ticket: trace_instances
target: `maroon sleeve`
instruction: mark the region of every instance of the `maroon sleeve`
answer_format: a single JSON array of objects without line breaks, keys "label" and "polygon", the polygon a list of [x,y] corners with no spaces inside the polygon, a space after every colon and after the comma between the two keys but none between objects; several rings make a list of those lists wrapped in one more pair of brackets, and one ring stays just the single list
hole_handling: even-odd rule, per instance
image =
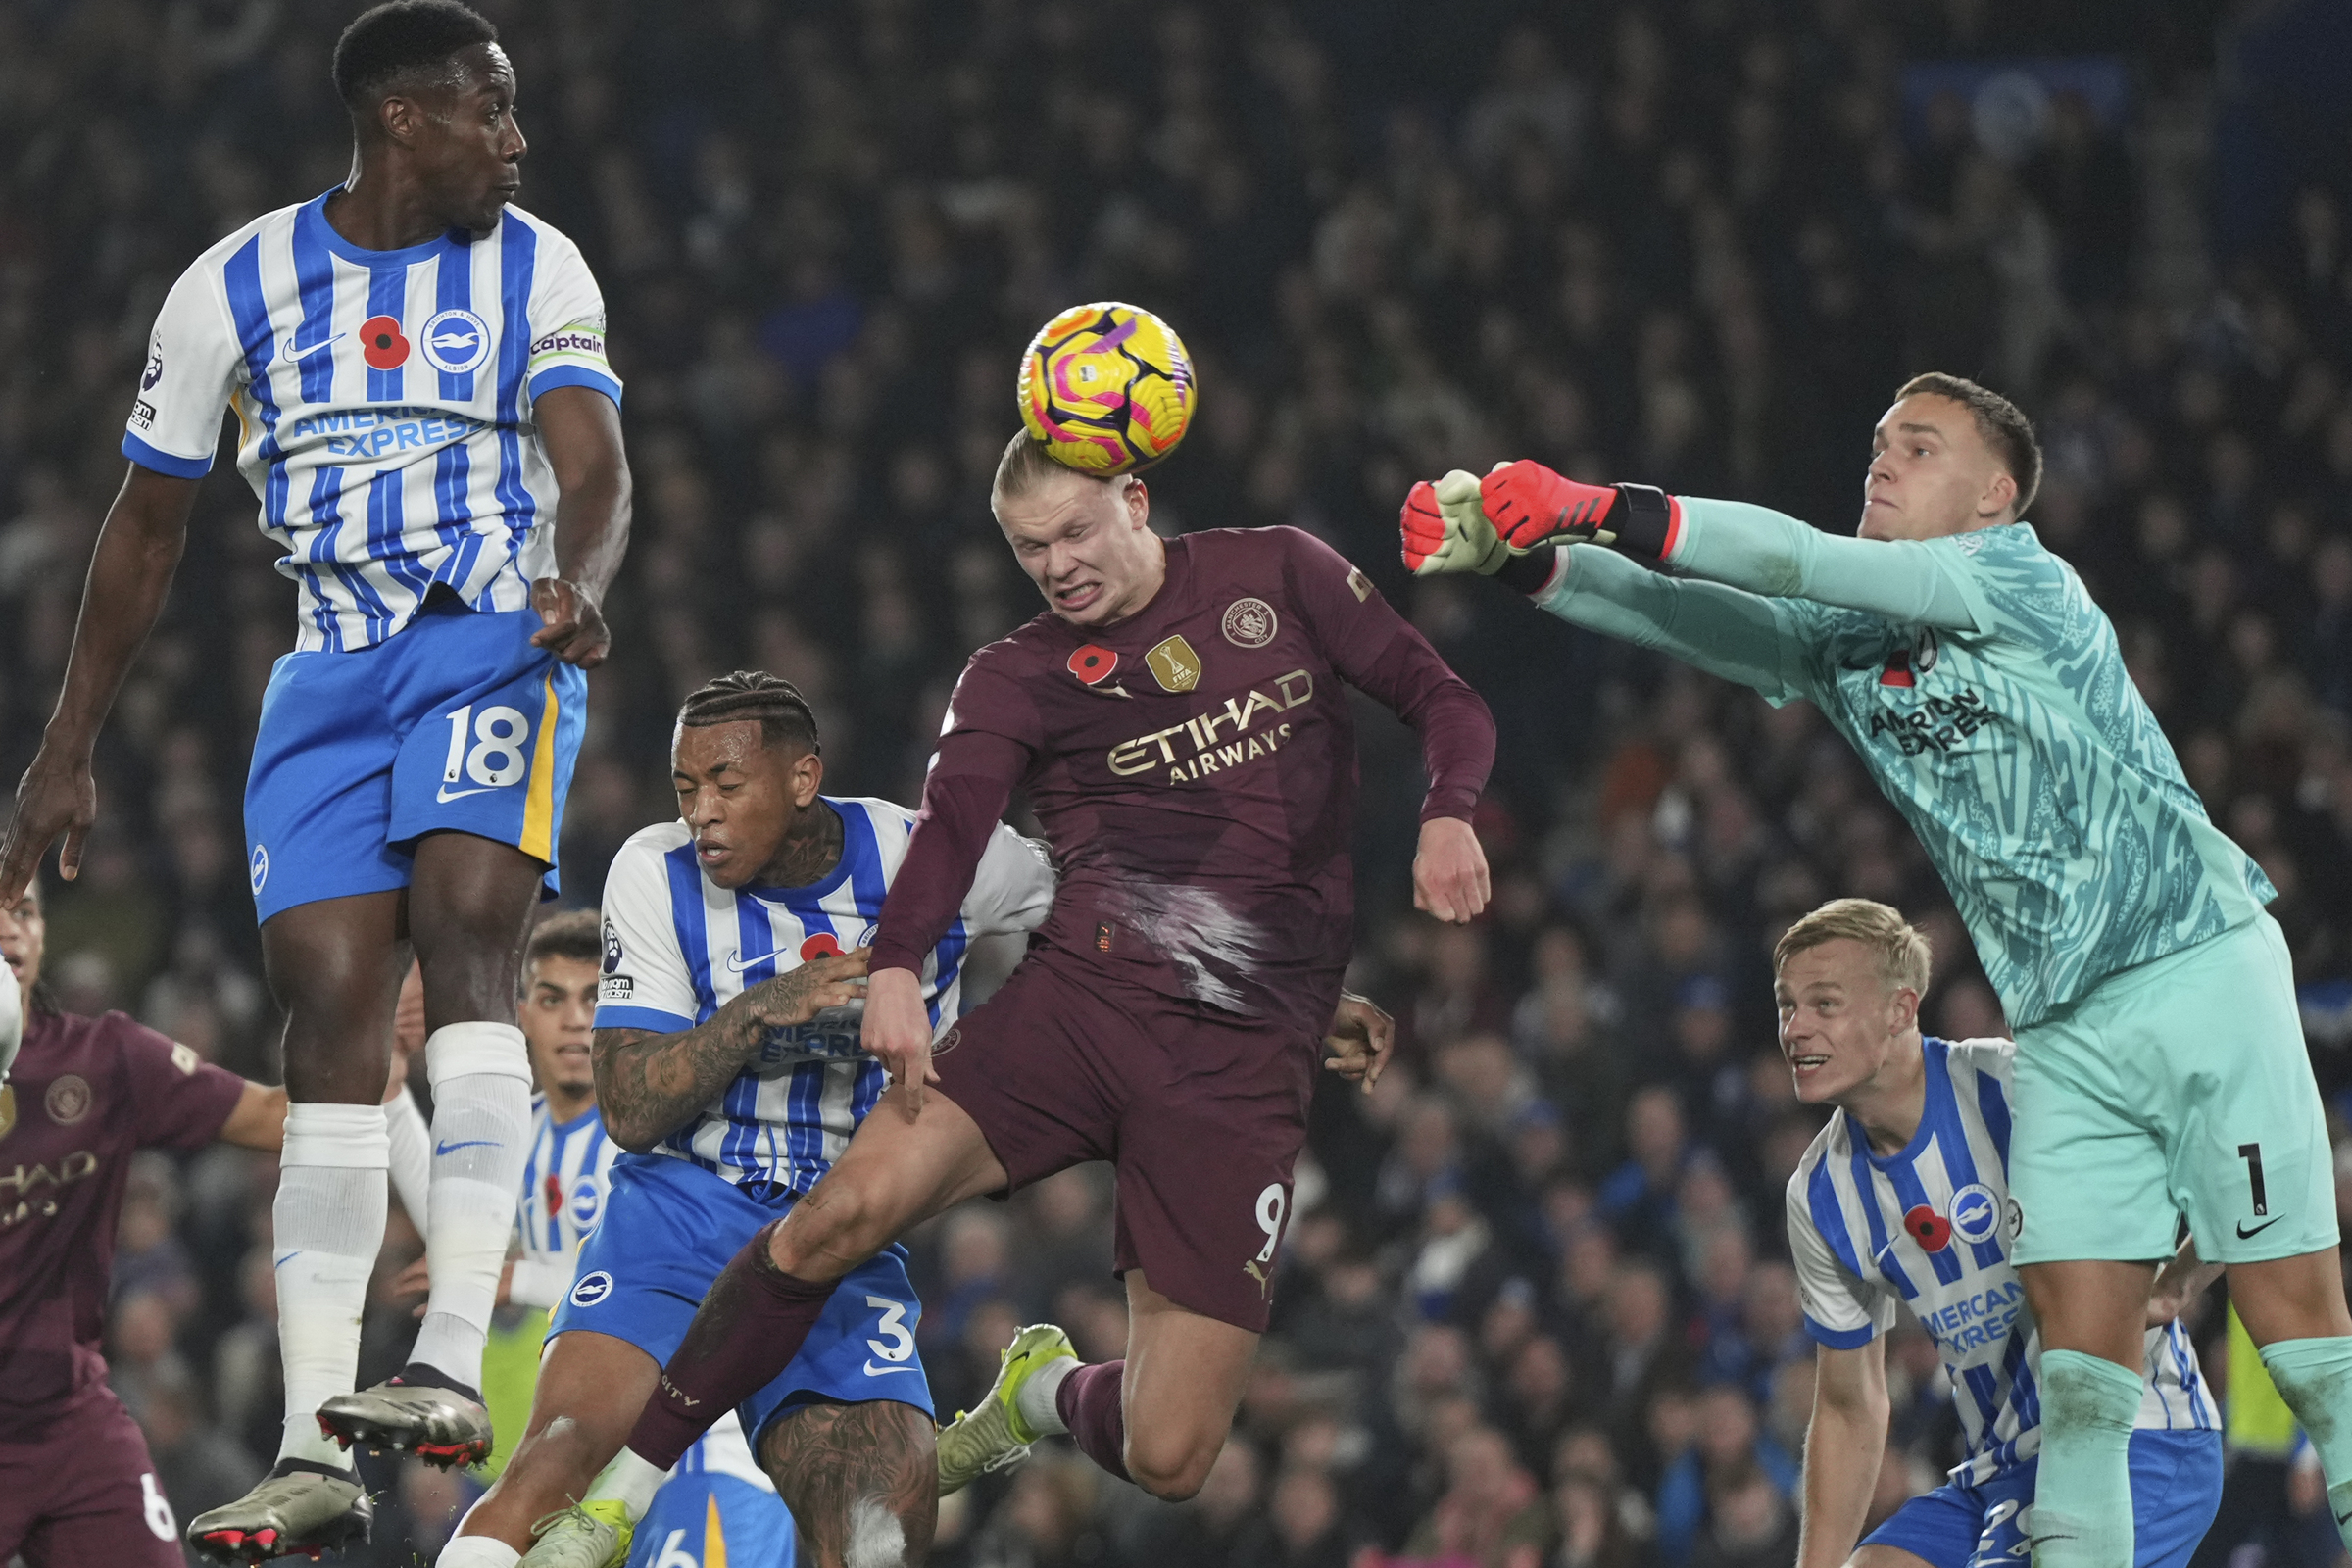
[{"label": "maroon sleeve", "polygon": [[240,1076],[204,1061],[193,1051],[119,1013],[109,1013],[103,1020],[121,1056],[131,1093],[138,1146],[192,1150],[213,1142],[238,1102],[246,1083]]},{"label": "maroon sleeve", "polygon": [[1420,734],[1429,785],[1420,814],[1423,821],[1442,816],[1471,818],[1494,760],[1495,732],[1492,715],[1483,700],[1391,606],[1361,571],[1312,535],[1282,528],[1290,546],[1284,561],[1291,593],[1342,678],[1394,710]]},{"label": "maroon sleeve", "polygon": [[956,918],[1014,786],[1027,774],[1043,737],[1035,710],[1017,684],[976,657],[958,682],[929,774],[909,847],[887,895],[868,969],[905,968],[920,975],[925,959]]}]

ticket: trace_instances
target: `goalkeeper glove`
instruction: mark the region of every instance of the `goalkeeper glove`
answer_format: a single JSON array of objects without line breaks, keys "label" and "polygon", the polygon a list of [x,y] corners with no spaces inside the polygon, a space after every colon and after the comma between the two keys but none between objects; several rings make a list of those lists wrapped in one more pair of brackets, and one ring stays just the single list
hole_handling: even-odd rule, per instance
[{"label": "goalkeeper glove", "polygon": [[1520,555],[1545,542],[1593,542],[1659,564],[1668,558],[1679,534],[1680,503],[1653,487],[1641,485],[1594,486],[1571,480],[1531,460],[1499,465],[1480,482],[1482,509],[1509,550]]},{"label": "goalkeeper glove", "polygon": [[1403,562],[1417,576],[1473,571],[1491,576],[1512,558],[1481,508],[1479,480],[1463,470],[1453,470],[1435,484],[1422,480],[1411,488],[1400,514]]}]

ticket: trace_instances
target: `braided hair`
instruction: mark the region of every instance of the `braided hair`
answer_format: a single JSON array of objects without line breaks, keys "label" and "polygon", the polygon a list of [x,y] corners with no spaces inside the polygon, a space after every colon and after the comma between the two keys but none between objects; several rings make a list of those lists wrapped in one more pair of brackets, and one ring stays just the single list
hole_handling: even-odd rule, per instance
[{"label": "braided hair", "polygon": [[763,748],[785,745],[821,756],[816,720],[807,701],[792,683],[768,672],[739,670],[713,678],[688,696],[678,712],[680,726],[697,727],[757,720],[761,726]]}]

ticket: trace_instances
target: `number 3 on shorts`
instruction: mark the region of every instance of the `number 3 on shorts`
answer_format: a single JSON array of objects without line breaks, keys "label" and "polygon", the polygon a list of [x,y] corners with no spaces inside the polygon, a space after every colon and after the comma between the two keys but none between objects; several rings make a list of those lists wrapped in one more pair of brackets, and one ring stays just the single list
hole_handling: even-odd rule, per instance
[{"label": "number 3 on shorts", "polygon": [[864,1298],[867,1306],[882,1309],[876,1332],[883,1338],[867,1340],[867,1345],[873,1355],[891,1363],[904,1363],[912,1356],[916,1344],[915,1338],[903,1322],[907,1306],[893,1299],[870,1295]]},{"label": "number 3 on shorts", "polygon": [[[528,769],[531,723],[525,714],[509,705],[485,706],[477,716],[471,704],[454,710],[449,715],[450,741],[443,777],[445,785],[458,783],[462,776],[484,788],[502,788],[519,781]],[[474,744],[467,750],[468,727]]]}]

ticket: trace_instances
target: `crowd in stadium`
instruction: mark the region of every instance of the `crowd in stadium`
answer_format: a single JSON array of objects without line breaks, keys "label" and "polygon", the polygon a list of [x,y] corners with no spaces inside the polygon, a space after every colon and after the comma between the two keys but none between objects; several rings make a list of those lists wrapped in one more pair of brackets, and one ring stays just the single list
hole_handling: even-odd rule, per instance
[{"label": "crowd in stadium", "polygon": [[[665,755],[676,702],[716,671],[765,667],[798,682],[820,717],[829,791],[916,800],[929,742],[965,656],[1037,610],[986,507],[1027,334],[1073,301],[1133,299],[1178,326],[1200,367],[1199,426],[1150,486],[1164,530],[1293,523],[1355,560],[1492,704],[1502,739],[1481,832],[1496,873],[1491,917],[1458,929],[1411,913],[1404,858],[1420,783],[1408,734],[1366,713],[1356,988],[1396,1015],[1398,1059],[1370,1095],[1325,1086],[1266,1340],[1233,1443],[1193,1503],[1156,1504],[1055,1445],[947,1506],[935,1560],[979,1565],[1329,1568],[1385,1560],[1524,1568],[1764,1568],[1789,1562],[1813,1361],[1787,1258],[1781,1187],[1815,1131],[1775,1047],[1769,949],[1790,918],[1838,894],[1896,904],[1936,941],[1929,1028],[1952,1039],[2002,1033],[2000,1009],[1913,839],[1822,721],[1544,618],[1489,583],[1405,577],[1394,518],[1411,480],[1531,455],[1575,475],[1762,501],[1838,531],[1852,526],[1870,425],[1906,374],[1936,368],[1984,378],[2036,417],[2050,471],[2030,520],[2091,585],[2207,808],[2277,884],[2324,1089],[2342,1091],[2352,958],[2352,227],[2340,155],[2275,198],[2276,221],[2219,244],[2198,219],[2228,172],[2160,136],[2241,38],[2202,22],[1991,43],[1992,6],[1594,4],[1536,9],[1463,0],[1435,22],[1353,24],[1348,6],[866,3],[665,6],[487,4],[518,68],[528,207],[577,239],[604,286],[637,488],[636,531],[562,845],[565,904],[589,906],[621,840],[673,812]],[[186,261],[235,224],[340,180],[351,141],[324,64],[345,9],[267,0],[59,0],[0,17],[0,775],[28,761],[51,702],[155,307]],[[294,604],[226,463],[207,484],[175,593],[100,748],[101,815],[78,882],[50,885],[50,977],[69,1010],[125,1009],[229,1068],[275,1080],[238,814],[249,737]],[[146,1154],[125,1205],[108,1352],[182,1522],[259,1476],[279,1428],[267,1160]],[[923,1350],[944,1414],[979,1396],[1016,1324],[1056,1319],[1090,1361],[1118,1356],[1127,1311],[1109,1272],[1108,1177],[1098,1166],[950,1215],[917,1238]],[[1880,1513],[1940,1477],[1955,1428],[1932,1341],[1906,1328],[1889,1357],[1897,1415]],[[371,1563],[429,1561],[469,1483],[389,1465]],[[2015,107],[1920,62],[2130,50]],[[399,1365],[413,1320],[390,1284],[420,1245],[396,1219],[368,1325],[363,1383]],[[2276,1520],[2272,1561],[2333,1561],[2324,1518],[2317,1551]],[[2218,1304],[2204,1303],[2197,1338],[2218,1370]]]}]

